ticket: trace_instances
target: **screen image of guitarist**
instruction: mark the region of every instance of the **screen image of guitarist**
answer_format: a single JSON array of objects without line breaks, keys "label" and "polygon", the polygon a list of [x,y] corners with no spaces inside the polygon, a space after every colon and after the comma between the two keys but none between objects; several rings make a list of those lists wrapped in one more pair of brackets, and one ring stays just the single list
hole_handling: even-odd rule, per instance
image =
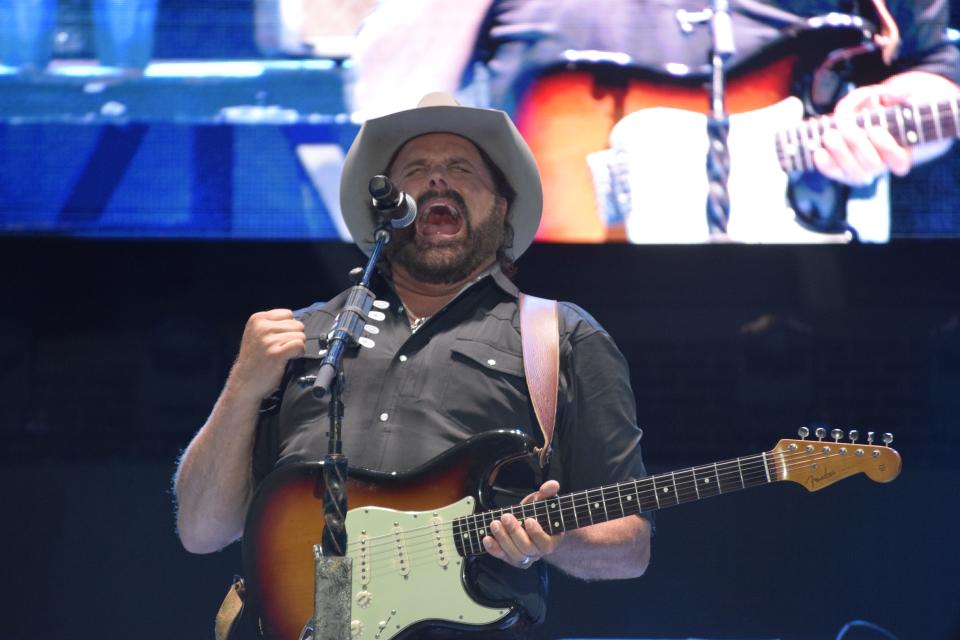
[{"label": "screen image of guitarist", "polygon": [[[892,233],[888,196],[888,174],[904,175],[916,164],[943,154],[956,134],[956,102],[960,57],[946,36],[948,5],[943,0],[882,2],[737,1],[729,3],[737,52],[728,63],[727,110],[730,114],[729,233],[711,234],[706,220],[708,139],[707,132],[710,29],[693,4],[676,2],[603,2],[603,11],[593,11],[591,2],[469,1],[462,19],[454,20],[439,5],[401,12],[389,2],[368,20],[358,39],[356,101],[362,113],[381,113],[411,105],[410,94],[428,88],[460,89],[466,99],[492,104],[513,113],[539,164],[544,182],[544,216],[537,239],[566,242],[621,240],[642,243],[693,243],[716,241],[811,243],[859,240],[885,243]],[[414,65],[396,41],[404,23],[433,26],[436,39],[408,49],[421,63]],[[810,157],[801,167],[785,163],[781,150],[784,139]],[[893,106],[904,104],[926,124],[910,130]],[[833,112],[835,119],[812,119]]]}]

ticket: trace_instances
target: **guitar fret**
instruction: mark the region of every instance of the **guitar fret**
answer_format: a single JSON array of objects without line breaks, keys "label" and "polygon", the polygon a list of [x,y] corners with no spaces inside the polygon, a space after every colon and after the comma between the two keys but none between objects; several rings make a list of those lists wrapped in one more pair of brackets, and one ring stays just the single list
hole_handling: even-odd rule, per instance
[{"label": "guitar fret", "polygon": [[470,525],[470,521],[476,516],[467,516],[461,519],[460,536],[459,541],[463,547],[464,555],[469,555],[473,553],[473,544]]},{"label": "guitar fret", "polygon": [[[546,501],[541,501],[535,504],[535,516],[542,527],[552,535],[554,534],[554,529],[552,525],[552,519],[550,518],[548,505]],[[536,509],[536,505],[543,505],[543,509],[544,511],[542,517],[537,514]]]},{"label": "guitar fret", "polygon": [[730,460],[724,463],[725,470],[718,480],[722,494],[723,493],[731,492],[743,488],[739,481],[739,475],[734,472],[733,464]]},{"label": "guitar fret", "polygon": [[[604,492],[605,490],[603,486],[598,489],[599,493],[599,500],[591,500],[593,508],[601,507],[603,512],[601,522],[609,521],[611,518],[607,506],[607,499]],[[595,519],[592,519],[591,523],[595,523]],[[591,516],[594,514],[591,510]]]},{"label": "guitar fret", "polygon": [[914,104],[912,108],[914,116],[914,124],[916,128],[917,134],[919,137],[919,143],[923,145],[926,141],[924,134],[923,121],[921,117],[918,105]]},{"label": "guitar fret", "polygon": [[[783,132],[784,146],[785,152],[787,155],[791,170],[797,171],[802,170],[802,160],[798,160],[797,150],[795,145],[793,143],[791,137],[792,130],[789,129]],[[798,164],[799,162],[799,166],[795,166]]]},{"label": "guitar fret", "polygon": [[804,162],[807,167],[812,167],[814,162],[813,157],[813,152],[815,148],[813,137],[813,130],[811,125],[809,124],[802,127],[802,131],[805,135],[802,137],[804,142],[803,144]]},{"label": "guitar fret", "polygon": [[793,132],[795,136],[799,159],[801,167],[807,168],[808,164],[808,150],[805,143],[806,138],[804,132],[805,126],[802,124],[796,128],[795,128]]},{"label": "guitar fret", "polygon": [[637,500],[641,512],[646,511],[653,511],[659,508],[659,501],[656,495],[655,481],[652,478],[648,477],[635,481],[638,488],[640,484],[644,484],[644,495],[641,495],[639,487],[637,491]]},{"label": "guitar fret", "polygon": [[741,486],[742,487],[746,488],[745,487],[746,485],[744,481],[743,471],[740,458],[736,459]]},{"label": "guitar fret", "polygon": [[576,499],[576,494],[570,494],[570,502],[572,507],[573,517],[574,515],[575,528],[580,528],[579,520],[577,512]]},{"label": "guitar fret", "polygon": [[697,480],[698,494],[702,497],[711,497],[719,494],[719,489],[713,480],[711,472],[706,466],[694,468],[694,475]]},{"label": "guitar fret", "polygon": [[462,533],[462,518],[456,518],[451,522],[454,544],[460,556],[466,556],[466,551],[461,537]]},{"label": "guitar fret", "polygon": [[772,482],[770,475],[766,452],[762,452],[762,459],[767,482],[768,483]]},{"label": "guitar fret", "polygon": [[893,108],[896,123],[897,123],[899,134],[898,142],[902,144],[906,144],[906,135],[903,111],[899,108]]},{"label": "guitar fret", "polygon": [[716,478],[718,493],[722,493],[722,489],[720,485],[720,480],[717,465],[717,463],[713,463],[714,473],[714,474]]},{"label": "guitar fret", "polygon": [[482,516],[480,515],[470,516],[470,525],[466,536],[470,543],[470,548],[471,554],[475,555],[479,554],[482,547],[482,540],[478,536],[479,527],[478,522]]},{"label": "guitar fret", "polygon": [[[679,471],[673,472],[675,480],[675,489],[677,495],[678,503],[682,503],[691,502],[699,499],[699,491],[693,470],[688,469]],[[678,474],[681,477],[678,484],[675,478]]]},{"label": "guitar fret", "polygon": [[[669,485],[665,484],[667,480],[667,474],[662,474],[653,478],[654,482],[655,495],[657,498],[658,508],[663,508],[679,504],[675,492],[671,492]],[[660,484],[656,483],[659,479]],[[671,496],[674,500],[671,502]]]},{"label": "guitar fret", "polygon": [[[563,516],[563,511],[558,499],[552,499],[554,512],[559,514],[560,520],[558,521],[553,521],[553,516],[550,517],[553,522],[554,527],[558,528],[562,531],[565,531],[566,529]],[[548,509],[550,504],[548,501]]]},{"label": "guitar fret", "polygon": [[954,123],[953,136],[960,134],[960,105],[960,99],[949,102],[951,110],[953,115]]},{"label": "guitar fret", "polygon": [[[814,140],[815,148],[820,148],[823,146],[822,141],[822,134],[820,124],[815,118],[811,126],[812,132],[814,136]],[[811,156],[811,164],[812,162],[812,154]]]},{"label": "guitar fret", "polygon": [[747,488],[764,484],[770,481],[764,479],[765,473],[765,466],[762,457],[755,456],[747,459],[741,459],[746,468],[746,472],[744,476],[743,488]]},{"label": "guitar fret", "polygon": [[940,121],[939,105],[932,102],[926,105],[930,111],[932,121],[934,123],[936,139],[941,141],[944,137],[942,127]]}]

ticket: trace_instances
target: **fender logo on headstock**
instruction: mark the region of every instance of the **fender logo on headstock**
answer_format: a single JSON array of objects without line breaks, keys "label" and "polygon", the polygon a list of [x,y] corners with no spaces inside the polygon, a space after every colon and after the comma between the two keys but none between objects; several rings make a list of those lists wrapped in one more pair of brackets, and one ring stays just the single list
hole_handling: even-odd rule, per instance
[{"label": "fender logo on headstock", "polygon": [[809,488],[813,489],[823,482],[830,481],[836,474],[836,472],[831,470],[827,470],[819,476],[811,474],[807,478],[805,483]]}]

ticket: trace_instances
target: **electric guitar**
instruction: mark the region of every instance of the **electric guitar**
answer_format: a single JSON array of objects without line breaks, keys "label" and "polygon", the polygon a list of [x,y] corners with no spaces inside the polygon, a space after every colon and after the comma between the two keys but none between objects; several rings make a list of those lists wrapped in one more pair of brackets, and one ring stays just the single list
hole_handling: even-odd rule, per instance
[{"label": "electric guitar", "polygon": [[[520,431],[492,431],[476,436],[411,472],[399,475],[352,469],[347,485],[349,510],[346,522],[349,555],[352,559],[352,637],[385,640],[407,636],[421,629],[439,627],[480,631],[511,626],[521,615],[522,602],[514,597],[495,602],[475,589],[470,568],[485,551],[482,541],[492,520],[510,512],[520,519],[534,518],[552,534],[779,481],[794,481],[812,492],[861,472],[876,482],[889,482],[898,476],[902,464],[898,453],[888,446],[893,436],[884,435],[885,446],[874,445],[872,432],[866,444],[857,444],[855,431],[849,443],[841,442],[842,432],[833,430],[834,441],[782,440],[770,451],[558,496],[547,500],[500,509],[487,510],[494,477],[505,464],[532,455],[535,443]],[[297,640],[314,615],[314,545],[321,541],[323,529],[323,463],[300,463],[278,468],[260,486],[248,512],[243,541],[243,557],[250,605],[257,615],[261,635],[275,640]]]},{"label": "electric guitar", "polygon": [[[593,52],[567,52],[567,60],[517,82],[516,123],[538,161],[544,188],[544,212],[537,238],[543,241],[604,242],[615,229],[633,242],[703,242],[710,239],[705,212],[708,185],[705,168],[709,142],[705,129],[710,97],[704,86],[710,75],[703,69],[649,69]],[[829,112],[847,84],[846,67],[851,59],[874,52],[872,27],[858,17],[833,14],[784,30],[777,41],[729,66],[725,106],[730,116],[730,239],[751,242],[818,242],[849,239],[847,217],[865,239],[883,241],[889,234],[889,215],[885,181],[874,191],[853,194],[857,200],[848,203],[850,188],[823,180],[801,180],[797,173],[813,169],[810,157],[829,118],[804,121],[804,117]],[[861,126],[886,126],[907,145],[957,136],[955,104],[914,106],[871,115]],[[902,117],[931,116],[924,127],[915,129]]]}]

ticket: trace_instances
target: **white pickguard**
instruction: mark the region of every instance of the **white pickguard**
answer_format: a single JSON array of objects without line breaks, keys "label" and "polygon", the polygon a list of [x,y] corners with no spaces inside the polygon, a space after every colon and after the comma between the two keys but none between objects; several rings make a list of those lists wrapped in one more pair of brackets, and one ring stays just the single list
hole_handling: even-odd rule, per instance
[{"label": "white pickguard", "polygon": [[[629,114],[614,127],[610,137],[610,149],[599,153],[589,160],[595,177],[600,162],[606,163],[611,172],[620,171],[628,193],[616,204],[624,219],[629,240],[635,243],[698,243],[711,241],[705,212],[708,185],[705,166],[708,147],[706,116],[694,112],[669,108],[648,108]],[[799,99],[791,97],[768,107],[731,116],[728,143],[732,163],[728,185],[731,207],[728,231],[730,241],[751,243],[816,243],[843,241],[843,237],[812,232],[798,225],[787,198],[788,177],[780,167],[774,144],[776,133],[785,127],[802,122],[803,106]],[[847,209],[847,219],[864,241],[883,242],[889,239],[888,181],[885,176],[869,198],[850,197]]]},{"label": "white pickguard", "polygon": [[346,521],[350,549],[349,556],[353,559],[352,622],[352,638],[389,640],[416,623],[426,620],[445,620],[461,624],[489,625],[510,614],[510,609],[485,607],[470,598],[463,586],[462,573],[464,559],[458,554],[453,540],[451,524],[455,518],[473,513],[475,501],[471,498],[466,498],[438,510],[423,512],[402,512],[380,507],[363,507],[350,510]]}]

